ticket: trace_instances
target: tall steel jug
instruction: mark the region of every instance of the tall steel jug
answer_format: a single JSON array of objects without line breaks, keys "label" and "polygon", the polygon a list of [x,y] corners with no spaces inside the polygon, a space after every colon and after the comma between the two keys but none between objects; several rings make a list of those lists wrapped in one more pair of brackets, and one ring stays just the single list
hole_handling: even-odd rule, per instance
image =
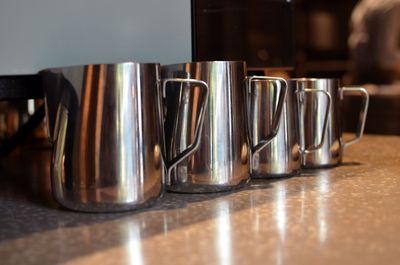
[{"label": "tall steel jug", "polygon": [[[300,91],[313,91],[322,90],[329,94],[332,102],[329,107],[328,99],[320,94],[315,93],[305,97],[301,110],[300,117],[303,121],[302,135],[301,140],[303,146],[314,146],[319,145],[317,141],[325,136],[318,149],[311,152],[306,152],[303,157],[302,166],[307,168],[326,167],[338,165],[342,161],[344,152],[347,147],[359,141],[363,135],[368,107],[369,99],[368,93],[364,88],[356,87],[341,87],[338,79],[299,78],[290,80],[290,85]],[[344,141],[343,136],[341,102],[345,93],[354,92],[362,94],[363,102],[360,111],[358,126],[356,137],[348,141]],[[323,114],[325,108],[329,108],[329,113],[326,128],[324,128],[323,121]]]}]

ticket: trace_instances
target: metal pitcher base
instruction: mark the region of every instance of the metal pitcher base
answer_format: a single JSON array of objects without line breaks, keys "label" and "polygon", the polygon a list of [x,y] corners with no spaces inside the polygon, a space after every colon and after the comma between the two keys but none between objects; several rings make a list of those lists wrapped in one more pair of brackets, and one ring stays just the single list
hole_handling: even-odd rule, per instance
[{"label": "metal pitcher base", "polygon": [[59,204],[65,208],[76,211],[80,212],[105,213],[111,213],[128,211],[144,209],[149,207],[155,204],[159,201],[162,196],[158,197],[151,198],[144,202],[140,204],[118,203],[92,203],[94,202],[86,203],[81,202],[63,201],[58,201]]},{"label": "metal pitcher base", "polygon": [[288,173],[272,174],[255,174],[251,176],[251,178],[256,179],[266,179],[281,178],[285,178],[295,176],[300,174],[300,172],[298,169],[297,171],[293,171]]},{"label": "metal pitcher base", "polygon": [[302,167],[304,169],[326,169],[333,168],[339,166],[342,162],[343,161],[338,161],[333,163],[327,164],[310,164],[312,163],[303,164]]},{"label": "metal pitcher base", "polygon": [[133,200],[128,200],[128,198],[117,198],[112,196],[108,198],[106,198],[103,193],[102,198],[99,198],[100,194],[99,190],[95,189],[90,190],[86,189],[80,192],[65,190],[62,192],[53,187],[53,194],[56,201],[62,206],[68,209],[81,212],[109,213],[114,212],[120,212],[143,209],[151,206],[158,201],[164,195],[164,191],[160,189],[159,185],[156,185],[140,198]]},{"label": "metal pitcher base", "polygon": [[340,156],[333,159],[329,159],[319,160],[319,161],[316,159],[304,159],[303,157],[303,160],[301,164],[301,168],[306,169],[326,168],[331,168],[339,166],[341,163],[342,165],[342,155],[340,155]]},{"label": "metal pitcher base", "polygon": [[167,186],[167,190],[171,192],[182,193],[209,193],[220,192],[229,191],[242,188],[243,187],[250,181],[250,178],[243,180],[236,184],[232,185],[214,185],[216,184],[211,185],[203,184],[183,183]]}]

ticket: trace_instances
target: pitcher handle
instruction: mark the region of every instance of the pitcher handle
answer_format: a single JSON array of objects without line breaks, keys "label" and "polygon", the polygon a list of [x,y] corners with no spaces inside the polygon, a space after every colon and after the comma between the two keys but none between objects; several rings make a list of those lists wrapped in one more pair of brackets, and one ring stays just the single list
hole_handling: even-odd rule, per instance
[{"label": "pitcher handle", "polygon": [[261,140],[259,143],[255,144],[252,137],[251,130],[251,124],[250,109],[250,105],[248,101],[247,108],[249,137],[251,149],[251,157],[258,152],[267,146],[273,138],[277,135],[279,128],[280,121],[283,109],[283,106],[286,98],[288,85],[285,79],[277,77],[259,76],[252,76],[250,77],[246,77],[245,82],[246,80],[246,86],[247,94],[251,95],[251,82],[256,81],[273,81],[280,84],[281,89],[279,95],[278,99],[278,103],[272,123],[272,132],[266,138]]},{"label": "pitcher handle", "polygon": [[295,91],[299,104],[298,104],[300,108],[304,100],[304,94],[309,93],[320,93],[324,94],[327,98],[328,103],[325,110],[324,120],[321,134],[321,138],[318,145],[307,148],[305,146],[305,142],[304,138],[305,134],[304,127],[305,129],[304,121],[302,118],[301,112],[299,112],[300,134],[303,137],[302,142],[300,148],[300,153],[303,154],[308,154],[316,151],[322,147],[325,138],[328,121],[329,112],[331,104],[331,97],[329,93],[324,90],[320,89],[307,89],[307,88],[300,91],[298,90]]},{"label": "pitcher handle", "polygon": [[359,117],[359,121],[357,130],[356,135],[354,138],[349,140],[343,144],[343,150],[344,150],[349,146],[358,142],[362,137],[364,132],[367,114],[369,103],[369,95],[366,89],[361,87],[343,87],[342,86],[340,94],[342,100],[343,96],[343,92],[360,92],[363,98],[363,100],[361,108]]},{"label": "pitcher handle", "polygon": [[166,154],[164,154],[164,162],[166,167],[167,173],[167,179],[169,179],[171,171],[182,161],[191,155],[197,150],[200,145],[200,138],[203,128],[205,112],[207,106],[209,94],[209,88],[206,82],[200,80],[187,78],[168,78],[162,80],[162,95],[164,99],[166,96],[166,86],[168,82],[188,83],[197,84],[204,88],[206,92],[200,108],[199,118],[197,119],[195,133],[193,142],[184,150],[178,154],[170,160],[168,160]]}]

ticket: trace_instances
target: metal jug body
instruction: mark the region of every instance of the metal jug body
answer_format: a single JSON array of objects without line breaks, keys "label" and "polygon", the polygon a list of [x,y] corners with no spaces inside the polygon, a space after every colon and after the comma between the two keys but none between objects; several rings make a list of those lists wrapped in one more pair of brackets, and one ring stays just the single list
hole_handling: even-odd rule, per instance
[{"label": "metal jug body", "polygon": [[[293,175],[299,172],[301,165],[301,161],[298,130],[299,126],[297,103],[297,95],[294,89],[289,87],[283,107],[282,116],[280,117],[279,128],[276,136],[271,140],[269,144],[253,156],[253,164],[252,175],[254,178],[277,177],[283,177]],[[272,119],[272,114],[276,106],[268,100],[273,92],[276,99],[278,91],[274,92],[274,90],[259,89],[260,95],[254,105],[259,109],[258,114],[252,122],[252,134],[257,142],[264,135],[268,134],[271,130],[270,126]],[[270,95],[265,95],[267,93]]]},{"label": "metal jug body", "polygon": [[130,210],[146,206],[157,200],[163,193],[163,175],[162,150],[163,142],[157,101],[160,97],[159,82],[160,65],[156,64],[129,63],[89,65],[42,70],[47,117],[49,126],[49,134],[54,144],[51,167],[53,195],[60,204],[68,208],[81,211],[104,212]]},{"label": "metal jug body", "polygon": [[[240,186],[249,180],[249,146],[246,127],[245,89],[243,83],[245,76],[246,67],[244,62],[217,61],[213,62],[196,62],[162,66],[162,78],[171,78],[175,77],[192,78],[208,83],[209,91],[208,103],[204,116],[203,129],[200,138],[199,148],[189,157],[181,162],[171,171],[171,175],[166,181],[166,185],[169,190],[180,192],[211,192],[229,190]],[[201,92],[195,89],[188,90],[185,86],[180,85],[167,88],[166,103],[165,129],[166,135],[166,156],[170,157],[184,149],[193,141],[194,122],[199,114],[196,110],[202,97]]]},{"label": "metal jug body", "polygon": [[[341,87],[338,79],[301,78],[290,80],[290,84],[295,87],[300,91],[321,91],[328,94],[329,98],[320,93],[310,93],[304,100],[300,109],[300,118],[303,126],[300,130],[302,146],[319,146],[311,152],[305,152],[302,158],[302,167],[307,168],[328,167],[335,166],[341,163],[343,159],[343,155],[346,147],[360,140],[364,130],[369,100],[368,92],[364,88],[354,87],[351,88]],[[342,99],[345,92],[353,92],[360,93],[363,99],[363,103],[361,107],[359,123],[355,138],[347,142],[343,140],[343,134],[341,104]],[[324,127],[323,114],[325,109],[328,109],[328,113],[326,125]]]}]

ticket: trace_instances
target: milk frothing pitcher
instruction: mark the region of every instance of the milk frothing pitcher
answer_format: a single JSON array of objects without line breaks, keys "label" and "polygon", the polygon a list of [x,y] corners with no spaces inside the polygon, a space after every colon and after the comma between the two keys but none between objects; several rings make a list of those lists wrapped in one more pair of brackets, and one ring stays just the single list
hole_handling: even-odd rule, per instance
[{"label": "milk frothing pitcher", "polygon": [[[302,166],[306,168],[325,167],[338,165],[342,161],[344,152],[348,146],[357,142],[361,139],[364,130],[369,100],[368,92],[364,88],[354,87],[341,87],[338,79],[328,79],[303,78],[291,80],[292,85],[296,87],[299,91],[306,90],[322,90],[330,94],[331,102],[329,109],[329,114],[326,129],[323,128],[322,119],[323,110],[326,109],[328,104],[326,99],[317,94],[312,95],[303,98],[303,107],[301,111],[300,118],[304,121],[302,130],[303,132],[301,139],[303,146],[317,146],[318,144],[316,139],[321,139],[325,133],[324,141],[317,147],[319,148],[310,152],[306,152],[302,158]],[[343,135],[341,106],[341,102],[346,92],[356,92],[361,94],[363,98],[363,102],[361,107],[357,132],[356,137],[349,141],[345,142],[342,137]]]},{"label": "milk frothing pitcher", "polygon": [[[248,160],[249,150],[246,131],[246,114],[243,83],[245,70],[245,64],[241,62],[194,62],[162,66],[162,78],[191,78],[201,80],[208,84],[209,90],[209,97],[204,119],[203,129],[200,136],[200,145],[196,152],[186,158],[170,171],[166,179],[166,185],[167,189],[178,192],[210,192],[228,190],[247,182],[249,178],[249,164]],[[199,102],[204,94],[198,89],[189,89],[186,85],[171,83],[167,83],[165,103],[165,121],[166,157],[169,159],[188,147],[194,140],[194,122],[199,115]]]}]

